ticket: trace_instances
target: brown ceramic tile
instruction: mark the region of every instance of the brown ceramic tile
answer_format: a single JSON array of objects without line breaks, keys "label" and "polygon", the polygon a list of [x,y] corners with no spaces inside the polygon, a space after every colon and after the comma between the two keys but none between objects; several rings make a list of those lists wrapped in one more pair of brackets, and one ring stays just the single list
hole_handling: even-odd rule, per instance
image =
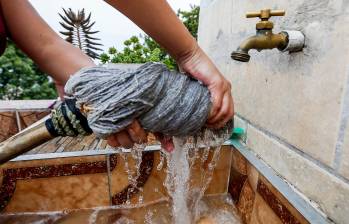
[{"label": "brown ceramic tile", "polygon": [[0,166],[0,190],[1,192],[1,188],[3,180],[3,170]]},{"label": "brown ceramic tile", "polygon": [[229,179],[231,163],[232,151],[229,146],[222,146],[222,148],[220,152],[220,156],[212,175],[212,179],[205,193],[205,194],[209,195],[210,194],[214,194],[227,193],[228,191]]},{"label": "brown ceramic tile", "polygon": [[166,166],[166,162],[164,162],[164,165],[161,170],[158,170],[157,167],[160,161],[160,152],[156,152],[155,154],[154,152],[154,163],[153,168],[150,175],[143,188],[143,192],[138,193],[138,196],[142,195],[144,203],[151,202],[153,202],[162,198],[168,198],[167,190],[166,189],[163,184],[165,180],[166,176],[166,171],[165,173]]},{"label": "brown ceramic tile", "polygon": [[232,159],[232,168],[233,168],[240,173],[244,175],[247,175],[247,161],[239,151],[233,148],[232,151],[233,152]]},{"label": "brown ceramic tile", "polygon": [[8,162],[0,166],[0,167],[4,169],[15,168],[34,167],[45,166],[55,165],[66,164],[79,163],[83,163],[101,161],[106,161],[106,156],[104,155],[97,155],[93,156],[88,156],[70,157],[60,158],[50,159],[34,160],[22,161]]},{"label": "brown ceramic tile", "polygon": [[229,185],[229,186],[228,190],[234,202],[237,203],[240,197],[240,194],[244,185],[245,181],[246,183],[247,176],[240,173],[233,168],[232,168],[230,172]]},{"label": "brown ceramic tile", "polygon": [[29,126],[42,118],[47,115],[50,114],[50,109],[46,109],[48,110],[38,111],[20,111],[19,114],[21,122],[21,125],[22,129]]},{"label": "brown ceramic tile", "polygon": [[[44,192],[48,185],[49,187],[54,190],[56,186],[50,186],[51,182],[47,180],[58,178],[58,182],[64,179],[72,179],[69,177],[74,176],[73,181],[87,177],[84,175],[95,174],[101,174],[105,177],[107,177],[107,164],[105,156],[91,156],[87,157],[76,157],[45,160],[22,161],[16,162],[10,162],[5,164],[1,167],[3,171],[2,170],[3,179],[0,188],[0,210],[8,209],[9,203],[17,206],[18,200],[13,197],[21,193],[18,193],[20,186],[24,186],[24,189],[31,189],[25,184],[34,182],[33,187],[37,186],[37,189],[42,189],[39,187],[43,186]],[[47,178],[46,185],[42,185],[42,180]],[[111,164],[111,168],[115,168],[116,163]],[[34,211],[41,208],[33,207]],[[24,202],[21,206],[25,206]]]},{"label": "brown ceramic tile", "polygon": [[280,192],[279,192],[261,175],[258,182],[257,190],[258,192],[261,196],[267,203],[274,212],[280,219],[283,223],[295,224],[304,223],[309,223],[287,200],[287,199],[282,196]]},{"label": "brown ceramic tile", "polygon": [[4,141],[5,140],[18,132],[17,124],[15,112],[0,112],[0,142]]},{"label": "brown ceramic tile", "polygon": [[[125,162],[123,158],[119,154],[117,157],[117,165],[114,170],[113,169],[110,173],[110,181],[111,197],[116,194],[124,190],[128,185],[128,177],[125,168]],[[132,160],[127,156],[126,156],[128,163],[130,164]],[[134,167],[133,166],[129,166],[132,167]],[[131,170],[134,171],[134,169]]]},{"label": "brown ceramic tile", "polygon": [[251,224],[282,224],[281,220],[279,218],[268,205],[258,193],[257,193],[255,197],[255,200],[252,213],[251,218],[249,222]]},{"label": "brown ceramic tile", "polygon": [[237,204],[237,208],[239,212],[244,223],[248,223],[251,217],[254,202],[255,198],[255,193],[251,186],[250,185],[249,181],[245,181],[245,183],[240,194],[240,196],[239,200]]},{"label": "brown ceramic tile", "polygon": [[50,211],[80,208],[86,208],[109,205],[108,179],[106,173],[99,173],[97,174],[91,174],[75,176],[70,176],[56,177],[22,180],[17,180],[16,189],[9,203],[3,212],[25,212]]},{"label": "brown ceramic tile", "polygon": [[231,147],[232,154],[232,158],[230,174],[229,181],[229,186],[228,190],[234,202],[237,203],[240,197],[240,194],[248,176],[247,166],[248,166],[247,160],[238,152],[239,151]]},{"label": "brown ceramic tile", "polygon": [[[206,190],[205,193],[206,195],[227,193],[227,189],[230,170],[231,160],[231,150],[226,147],[222,147],[219,153],[219,157],[217,161],[216,166],[211,175],[207,175],[209,171],[208,170],[208,165],[212,162],[212,158],[215,150],[210,150],[206,161],[202,161],[201,159],[203,155],[204,151],[199,149],[197,159],[193,160],[193,162],[191,166],[190,187],[191,188],[201,189],[202,187],[206,186]],[[210,176],[211,180],[207,178]]]},{"label": "brown ceramic tile", "polygon": [[[157,178],[160,176],[153,173],[156,172],[156,168],[154,168],[154,154],[158,153],[160,152],[144,152],[142,162],[139,171],[141,175],[137,179],[136,183],[136,187],[132,186],[128,181],[128,177],[125,166],[125,158],[132,173],[136,174],[137,172],[135,168],[135,161],[129,153],[124,153],[122,157],[120,154],[117,158],[117,162],[118,164],[115,169],[111,173],[111,180],[110,187],[111,191],[112,203],[116,205],[126,203],[128,198],[131,204],[138,204],[138,196],[142,194],[142,190],[145,192],[151,192],[151,190],[160,186],[151,186],[148,182],[149,178]],[[162,197],[162,193],[155,192],[154,194],[158,198],[152,198],[153,195],[148,195],[146,199],[148,201],[143,200],[144,203],[151,201],[156,200]],[[154,185],[160,181],[153,181]],[[145,197],[145,194],[142,196]]]},{"label": "brown ceramic tile", "polygon": [[257,189],[257,185],[259,177],[259,173],[254,166],[249,163],[248,162],[247,169],[248,176],[248,180],[250,184],[250,185],[255,192]]}]

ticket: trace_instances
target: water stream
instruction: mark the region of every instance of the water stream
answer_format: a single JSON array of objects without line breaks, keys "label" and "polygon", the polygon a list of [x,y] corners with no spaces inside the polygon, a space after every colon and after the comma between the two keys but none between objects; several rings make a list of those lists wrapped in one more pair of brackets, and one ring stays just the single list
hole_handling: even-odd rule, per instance
[{"label": "water stream", "polygon": [[[220,153],[221,145],[228,135],[228,132],[224,133],[215,133],[209,130],[205,130],[199,136],[179,138],[173,138],[173,141],[175,148],[172,153],[165,153],[167,161],[167,176],[164,185],[167,189],[172,201],[172,222],[175,224],[187,224],[194,223],[199,219],[200,215],[199,205],[207,188],[211,181],[213,172],[217,164]],[[199,162],[200,171],[199,182],[196,187],[191,183],[192,169],[196,162]],[[212,154],[209,161],[210,152]]]}]

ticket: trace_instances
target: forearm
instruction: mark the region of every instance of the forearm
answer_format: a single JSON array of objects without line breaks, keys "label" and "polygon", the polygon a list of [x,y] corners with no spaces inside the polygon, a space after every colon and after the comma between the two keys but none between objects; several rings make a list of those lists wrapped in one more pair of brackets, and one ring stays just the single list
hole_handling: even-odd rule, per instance
[{"label": "forearm", "polygon": [[181,58],[189,57],[195,50],[197,48],[197,44],[195,40],[173,11],[165,0],[114,0],[107,0],[107,2],[128,17],[163,47],[169,52],[169,54],[177,60]]},{"label": "forearm", "polygon": [[47,45],[43,47],[40,54],[32,55],[31,57],[39,66],[42,70],[54,78],[57,83],[63,86],[69,78],[69,76],[73,74],[82,68],[86,67],[90,67],[95,65],[93,61],[79,49],[68,43],[61,38],[57,38],[54,42]]}]

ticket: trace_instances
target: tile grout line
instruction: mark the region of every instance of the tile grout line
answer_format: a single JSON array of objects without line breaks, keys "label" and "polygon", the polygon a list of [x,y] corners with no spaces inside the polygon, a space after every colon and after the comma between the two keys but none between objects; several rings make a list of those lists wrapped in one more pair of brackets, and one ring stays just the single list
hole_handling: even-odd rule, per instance
[{"label": "tile grout line", "polygon": [[109,204],[112,205],[112,200],[111,185],[111,178],[110,163],[110,154],[106,154],[107,169],[108,185],[109,198],[110,200]]},{"label": "tile grout line", "polygon": [[280,144],[286,147],[295,153],[306,159],[314,164],[320,168],[326,171],[336,177],[342,181],[347,184],[349,184],[349,180],[340,175],[331,167],[317,160],[311,156],[302,151],[302,150],[291,144],[282,138],[274,134],[258,125],[251,122],[251,121],[236,113],[235,116],[236,116],[248,124],[252,126],[270,138],[276,141]]},{"label": "tile grout line", "polygon": [[342,102],[342,106],[340,122],[338,133],[338,135],[335,148],[335,157],[333,162],[333,166],[336,171],[338,171],[340,167],[342,159],[343,151],[343,145],[344,141],[345,133],[347,129],[349,117],[349,69],[348,71],[347,79],[346,81],[344,93]]}]

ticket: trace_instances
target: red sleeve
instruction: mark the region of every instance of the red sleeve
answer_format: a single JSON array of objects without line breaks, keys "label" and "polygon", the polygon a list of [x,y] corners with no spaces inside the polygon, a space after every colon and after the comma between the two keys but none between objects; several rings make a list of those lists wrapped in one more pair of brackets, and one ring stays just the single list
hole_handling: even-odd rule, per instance
[{"label": "red sleeve", "polygon": [[0,9],[0,55],[2,55],[5,50],[7,41],[7,33],[6,29],[5,20],[4,20],[1,8]]}]

